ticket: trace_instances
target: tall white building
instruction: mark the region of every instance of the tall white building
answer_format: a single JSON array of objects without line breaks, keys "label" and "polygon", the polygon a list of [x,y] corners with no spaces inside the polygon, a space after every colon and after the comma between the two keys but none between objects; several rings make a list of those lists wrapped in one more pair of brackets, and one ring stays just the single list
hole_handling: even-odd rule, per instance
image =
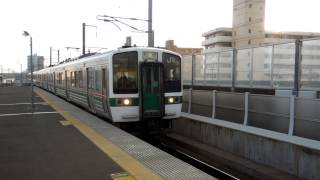
[{"label": "tall white building", "polygon": [[320,33],[300,32],[277,32],[265,31],[264,27],[265,21],[265,0],[233,0],[233,27],[229,28],[223,27],[214,29],[204,33],[201,35],[206,39],[201,43],[205,48],[204,53],[208,52],[224,50],[232,48],[241,48],[258,46],[268,44],[286,42],[297,39],[304,39],[309,38],[320,37]]},{"label": "tall white building", "polygon": [[[32,60],[33,64],[33,71],[35,71],[40,70],[44,68],[44,58],[43,56],[39,56],[36,54],[35,53],[32,57],[33,61]],[[28,63],[27,72],[31,72],[31,57],[29,56],[26,58],[28,59]]]},{"label": "tall white building", "polygon": [[[276,88],[283,87],[288,87],[292,86],[294,78],[295,45],[294,43],[296,39],[320,38],[320,33],[300,32],[275,32],[265,31],[264,25],[265,23],[265,0],[233,0],[233,28],[220,27],[201,34],[206,39],[201,43],[204,47],[205,62],[205,67],[204,80],[222,85],[224,83],[230,85],[232,73],[232,66],[235,65],[235,74],[236,86],[260,86],[264,87],[268,86]],[[312,82],[320,81],[320,50],[320,40],[318,41],[304,42],[302,49],[302,59],[301,66],[302,70],[301,79],[302,85]],[[233,56],[232,49],[234,48],[238,49],[237,54],[236,62],[233,62]],[[280,43],[288,43],[286,44],[278,44]]]}]

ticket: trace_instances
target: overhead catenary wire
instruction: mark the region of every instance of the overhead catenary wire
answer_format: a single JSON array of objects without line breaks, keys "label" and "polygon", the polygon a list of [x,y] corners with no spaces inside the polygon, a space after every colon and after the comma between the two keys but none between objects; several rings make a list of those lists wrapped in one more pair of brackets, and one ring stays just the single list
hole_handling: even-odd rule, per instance
[{"label": "overhead catenary wire", "polygon": [[125,20],[143,21],[149,22],[148,21],[148,20],[141,19],[137,18],[131,18],[115,16],[101,15],[97,15],[96,18],[97,20],[101,20],[105,22],[109,22],[116,26],[121,32],[121,29],[119,25],[116,24],[118,23],[124,25],[136,31],[133,32],[144,33],[148,33],[148,31],[145,31],[137,28],[129,24],[124,22],[125,21],[121,21],[122,19]]}]

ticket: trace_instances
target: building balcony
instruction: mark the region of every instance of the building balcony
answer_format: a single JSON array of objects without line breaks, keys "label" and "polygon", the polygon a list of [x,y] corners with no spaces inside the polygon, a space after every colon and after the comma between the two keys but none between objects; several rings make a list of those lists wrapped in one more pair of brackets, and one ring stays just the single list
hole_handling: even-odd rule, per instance
[{"label": "building balcony", "polygon": [[233,39],[232,40],[232,36],[216,36],[216,37],[208,39],[202,42],[202,46],[206,46],[218,43],[226,42],[230,42],[231,43]]},{"label": "building balcony", "polygon": [[231,51],[234,49],[231,47],[213,47],[215,48],[204,49],[203,52],[204,54],[215,53],[216,53],[224,51]]}]

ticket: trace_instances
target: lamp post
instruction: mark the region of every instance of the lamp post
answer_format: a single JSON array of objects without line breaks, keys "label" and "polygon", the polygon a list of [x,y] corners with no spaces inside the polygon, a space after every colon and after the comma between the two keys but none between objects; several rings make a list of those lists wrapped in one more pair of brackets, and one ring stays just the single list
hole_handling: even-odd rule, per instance
[{"label": "lamp post", "polygon": [[86,26],[91,27],[95,27],[96,29],[96,37],[97,35],[97,26],[93,25],[89,25],[85,23],[82,23],[82,41],[83,39],[82,48],[82,55],[83,55],[87,54],[85,52],[85,40],[86,34],[85,29],[86,31]]},{"label": "lamp post", "polygon": [[31,68],[30,66],[31,76],[31,98],[32,114],[34,111],[34,94],[33,79],[33,59],[32,44],[32,36],[26,31],[24,31],[23,34],[23,36],[29,36],[30,38],[30,64]]}]

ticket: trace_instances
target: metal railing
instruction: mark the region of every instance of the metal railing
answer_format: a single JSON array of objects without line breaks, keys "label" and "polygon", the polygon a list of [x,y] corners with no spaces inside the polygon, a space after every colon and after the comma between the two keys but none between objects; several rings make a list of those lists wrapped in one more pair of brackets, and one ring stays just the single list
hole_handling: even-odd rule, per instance
[{"label": "metal railing", "polygon": [[285,43],[268,45],[257,47],[231,50],[201,54],[196,54],[188,56],[183,56],[183,82],[187,85],[200,85],[209,86],[249,88],[280,89],[287,89],[295,91],[302,90],[314,90],[316,91],[320,89],[320,39],[307,39],[305,40],[298,40]]},{"label": "metal railing", "polygon": [[241,124],[244,126],[251,126],[278,132],[287,134],[291,136],[299,136],[320,141],[320,111],[318,110],[320,106],[320,99],[309,99],[296,97],[292,95],[289,97],[278,97],[270,95],[262,95],[246,93],[220,92],[219,91],[195,90],[190,89],[192,88],[183,90],[183,102],[182,111],[188,113],[226,121]]}]

